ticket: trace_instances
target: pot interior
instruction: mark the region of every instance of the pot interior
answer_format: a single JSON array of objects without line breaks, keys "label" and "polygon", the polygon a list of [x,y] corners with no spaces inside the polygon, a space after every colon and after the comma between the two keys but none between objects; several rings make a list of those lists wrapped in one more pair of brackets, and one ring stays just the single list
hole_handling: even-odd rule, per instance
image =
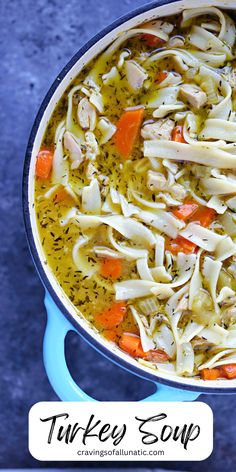
[{"label": "pot interior", "polygon": [[[36,265],[45,284],[56,301],[59,299],[65,309],[72,317],[78,327],[79,332],[81,327],[91,338],[91,345],[94,342],[106,348],[108,358],[110,353],[116,356],[116,362],[122,361],[126,363],[127,368],[141,376],[154,380],[156,377],[164,381],[178,382],[178,386],[182,386],[186,388],[204,390],[208,388],[209,392],[215,389],[223,389],[229,392],[236,388],[236,380],[226,381],[228,380],[206,381],[190,378],[186,378],[173,376],[153,370],[141,365],[135,360],[124,353],[100,336],[95,330],[91,328],[87,322],[82,316],[78,316],[78,312],[62,290],[50,268],[46,263],[37,228],[35,211],[34,210],[34,174],[36,157],[45,131],[51,115],[57,103],[67,88],[84,66],[116,38],[118,34],[145,21],[149,21],[153,18],[177,14],[184,9],[190,7],[188,0],[181,0],[168,3],[157,6],[150,5],[146,7],[148,11],[138,12],[132,16],[132,14],[128,15],[129,18],[125,21],[119,20],[111,27],[104,32],[100,34],[89,44],[89,48],[85,48],[81,55],[79,52],[57,79],[57,86],[53,86],[41,107],[33,129],[28,149],[28,159],[30,159],[28,177],[28,205],[30,233],[32,233],[29,238]],[[230,9],[235,9],[236,2],[231,0],[226,1],[192,0],[190,8],[212,6],[212,3],[218,7]]]}]

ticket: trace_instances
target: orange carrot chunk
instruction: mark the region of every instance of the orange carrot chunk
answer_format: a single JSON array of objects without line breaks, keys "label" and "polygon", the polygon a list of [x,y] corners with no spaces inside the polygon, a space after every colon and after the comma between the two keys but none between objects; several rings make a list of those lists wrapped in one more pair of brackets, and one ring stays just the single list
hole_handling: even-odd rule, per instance
[{"label": "orange carrot chunk", "polygon": [[159,71],[156,76],[155,78],[155,82],[158,84],[159,84],[164,81],[167,77],[168,76],[168,72],[164,71]]},{"label": "orange carrot chunk", "polygon": [[179,236],[175,239],[170,239],[166,238],[165,249],[170,251],[173,255],[177,255],[180,251],[186,254],[194,253],[197,247],[197,245],[196,244],[189,241],[181,236]]},{"label": "orange carrot chunk", "polygon": [[189,219],[196,211],[199,207],[198,203],[197,203],[193,201],[187,201],[181,205],[176,209],[173,212],[173,213],[177,218],[182,220],[185,221]]},{"label": "orange carrot chunk", "polygon": [[181,143],[186,143],[186,142],[183,135],[183,126],[178,125],[173,129],[172,134],[171,136],[173,141]]},{"label": "orange carrot chunk", "polygon": [[116,329],[107,329],[102,332],[102,333],[106,339],[110,340],[108,341],[113,341],[113,343],[116,339],[118,335],[118,333]]},{"label": "orange carrot chunk", "polygon": [[148,46],[153,47],[163,46],[162,45],[166,42],[162,39],[157,37],[157,36],[150,34],[146,33],[142,35],[143,40],[144,39]]},{"label": "orange carrot chunk", "polygon": [[119,341],[119,347],[124,351],[131,355],[132,357],[136,357],[145,359],[154,362],[164,362],[168,360],[169,356],[163,351],[159,349],[150,350],[147,352],[144,351],[141,344],[141,340],[139,336],[134,335],[127,333],[123,333]]},{"label": "orange carrot chunk", "polygon": [[209,369],[203,369],[201,372],[201,378],[204,380],[215,380],[220,377],[225,377],[228,379],[232,379],[236,378],[236,364],[226,364],[228,365],[223,365],[215,368]]},{"label": "orange carrot chunk", "polygon": [[202,369],[200,375],[201,373],[201,378],[204,380],[214,380],[218,379],[221,375],[221,370],[218,368],[213,368],[209,369],[205,368],[206,369]]},{"label": "orange carrot chunk", "polygon": [[126,315],[127,311],[127,310],[125,302],[121,301],[113,304],[111,307],[104,311],[95,315],[95,321],[102,327],[106,329],[111,329],[117,327],[124,319]]},{"label": "orange carrot chunk", "polygon": [[184,221],[188,220],[192,222],[196,222],[205,227],[209,226],[213,221],[216,215],[216,211],[214,209],[203,206],[199,204],[193,200],[187,200],[182,204],[177,209],[173,210],[173,214],[178,218]]},{"label": "orange carrot chunk", "polygon": [[119,153],[126,159],[128,159],[132,153],[133,147],[138,136],[143,119],[144,111],[144,107],[134,109],[125,111],[122,115],[117,123],[117,130],[114,136],[116,146]]},{"label": "orange carrot chunk", "polygon": [[115,280],[117,279],[121,276],[122,272],[122,260],[120,259],[116,259],[107,257],[102,260],[100,270],[100,275],[104,277],[105,278],[112,278],[110,279]]},{"label": "orange carrot chunk", "polygon": [[69,195],[66,189],[62,186],[60,186],[58,190],[57,190],[53,199],[54,203],[59,203],[65,200]]},{"label": "orange carrot chunk", "polygon": [[202,226],[204,227],[208,227],[213,221],[216,215],[216,214],[215,210],[207,207],[201,206],[203,207],[198,208],[198,210],[194,213],[192,218],[191,219],[192,223],[193,221],[198,223]]},{"label": "orange carrot chunk", "polygon": [[[187,221],[199,223],[202,227],[207,227],[211,224],[215,217],[216,213],[213,209],[202,206],[200,206],[196,203],[192,201],[193,202],[187,202],[182,205],[172,212],[178,218],[184,221],[188,220]],[[187,240],[181,236],[179,236],[175,239],[166,239],[166,249],[170,251],[173,255],[177,255],[179,252],[190,253],[194,253],[197,247],[195,243]]]},{"label": "orange carrot chunk", "polygon": [[45,180],[49,178],[51,171],[53,158],[53,154],[50,150],[44,149],[42,149],[38,154],[36,161],[36,176],[41,179]]},{"label": "orange carrot chunk", "polygon": [[131,355],[132,357],[147,358],[147,353],[143,351],[140,338],[139,336],[134,335],[126,333],[123,333],[119,341],[119,347],[124,351]]},{"label": "orange carrot chunk", "polygon": [[220,367],[220,370],[222,374],[222,376],[224,376],[229,379],[231,379],[236,378],[236,364],[228,364]]}]

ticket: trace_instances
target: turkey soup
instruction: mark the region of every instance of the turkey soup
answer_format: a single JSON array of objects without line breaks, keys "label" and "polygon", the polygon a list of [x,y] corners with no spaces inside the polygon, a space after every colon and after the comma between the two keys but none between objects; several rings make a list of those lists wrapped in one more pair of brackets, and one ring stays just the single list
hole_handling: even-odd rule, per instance
[{"label": "turkey soup", "polygon": [[227,13],[214,7],[185,10],[181,15],[152,21],[122,34],[101,54],[83,69],[62,97],[51,117],[36,161],[35,178],[35,206],[39,233],[46,260],[66,295],[75,307],[98,332],[140,363],[153,369],[178,376],[199,377],[206,380],[236,377],[236,122],[235,23]]}]

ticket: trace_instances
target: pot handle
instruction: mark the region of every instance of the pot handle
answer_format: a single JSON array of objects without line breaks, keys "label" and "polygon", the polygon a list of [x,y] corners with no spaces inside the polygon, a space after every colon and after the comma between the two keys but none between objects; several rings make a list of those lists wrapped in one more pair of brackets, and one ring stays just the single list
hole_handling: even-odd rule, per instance
[{"label": "pot handle", "polygon": [[[49,380],[55,392],[62,401],[97,401],[85,393],[74,381],[68,369],[65,357],[65,337],[70,330],[79,333],[68,320],[63,315],[48,293],[46,291],[45,300],[45,305],[48,317],[46,329],[44,337],[43,348],[44,365]],[[201,393],[178,389],[160,384],[154,382],[157,388],[156,392],[142,401],[191,401],[196,399]]]},{"label": "pot handle", "polygon": [[43,344],[43,356],[45,369],[49,380],[57,396],[63,401],[97,401],[85,393],[74,381],[68,369],[65,357],[65,339],[68,332],[73,331],[77,333],[76,329],[72,325],[61,312],[48,293],[46,292],[44,303],[47,311],[47,324]]}]

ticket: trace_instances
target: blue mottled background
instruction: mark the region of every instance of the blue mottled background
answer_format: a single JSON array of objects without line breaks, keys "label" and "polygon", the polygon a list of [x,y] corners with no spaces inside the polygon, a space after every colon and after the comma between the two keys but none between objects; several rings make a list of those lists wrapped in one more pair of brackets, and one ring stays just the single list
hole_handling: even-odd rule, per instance
[{"label": "blue mottled background", "polygon": [[[0,130],[1,134],[0,149],[1,156],[0,161],[1,176],[0,183],[0,234],[1,238],[0,253],[0,288],[1,292],[0,319],[0,467],[7,468],[68,466],[62,463],[39,463],[30,456],[27,447],[27,414],[32,404],[41,401],[57,399],[47,380],[42,363],[42,341],[46,318],[43,303],[43,289],[33,266],[27,246],[22,218],[21,199],[21,184],[24,155],[31,126],[38,108],[52,81],[71,57],[90,37],[119,16],[142,4],[142,0],[69,0],[65,1],[53,0],[0,0],[0,41],[1,53],[0,68],[1,72],[0,89],[1,100],[0,113]],[[107,361],[96,353],[79,338],[71,335],[67,344],[68,360],[75,378],[79,380],[85,391],[101,400],[137,400],[152,392],[152,388],[149,384],[124,372]],[[162,463],[162,467],[193,471],[224,472],[235,470],[236,452],[235,442],[236,436],[235,414],[236,406],[236,396],[202,396],[201,400],[205,401],[214,409],[215,423],[215,439],[214,452],[210,458],[202,463]],[[161,463],[152,463],[153,470]],[[68,464],[75,467],[77,463]],[[103,469],[108,466],[100,464]]]}]

